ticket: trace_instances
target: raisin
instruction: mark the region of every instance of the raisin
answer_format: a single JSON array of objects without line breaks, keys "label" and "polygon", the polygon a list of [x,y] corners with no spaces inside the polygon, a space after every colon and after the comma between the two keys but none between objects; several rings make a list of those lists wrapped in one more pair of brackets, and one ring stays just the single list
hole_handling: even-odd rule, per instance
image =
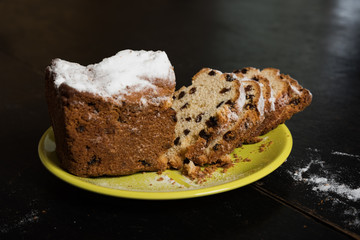
[{"label": "raisin", "polygon": [[177,137],[174,141],[174,145],[179,145],[180,143],[180,137]]},{"label": "raisin", "polygon": [[95,103],[91,102],[89,102],[88,105],[89,106],[94,108],[96,112],[99,112],[98,108],[97,108]]},{"label": "raisin", "polygon": [[115,129],[111,128],[105,128],[104,131],[105,134],[115,134]]},{"label": "raisin", "polygon": [[185,164],[189,164],[190,162],[191,161],[187,158],[185,158],[183,162]]},{"label": "raisin", "polygon": [[248,70],[245,68],[244,67],[241,71],[241,73],[246,74]]},{"label": "raisin", "polygon": [[118,120],[120,123],[126,123],[126,120],[124,119],[120,116],[119,115]]},{"label": "raisin", "polygon": [[245,107],[245,109],[250,110],[254,110],[256,108],[255,105],[248,103],[250,104],[246,104]]},{"label": "raisin", "polygon": [[218,108],[225,102],[223,101],[219,103],[216,107],[217,108]]},{"label": "raisin", "polygon": [[296,105],[295,106],[299,104],[300,102],[301,101],[297,98],[292,100],[291,99],[290,104]]},{"label": "raisin", "polygon": [[86,144],[86,149],[89,150],[91,148],[87,145]]},{"label": "raisin", "polygon": [[189,105],[190,104],[186,103],[180,108],[181,110],[187,108]]},{"label": "raisin", "polygon": [[75,129],[77,130],[77,131],[81,133],[85,131],[85,127],[81,125]]},{"label": "raisin", "polygon": [[228,131],[228,132],[224,134],[223,139],[226,141],[230,141],[235,139],[235,135],[232,131]]},{"label": "raisin", "polygon": [[214,152],[215,151],[219,149],[220,144],[215,144],[213,147]]},{"label": "raisin", "polygon": [[196,91],[197,90],[196,87],[194,87],[190,89],[189,94],[194,94]]},{"label": "raisin", "polygon": [[195,119],[196,124],[197,123],[201,121],[202,119],[202,115],[204,115],[204,113],[200,113]]},{"label": "raisin", "polygon": [[190,132],[190,130],[188,129],[186,129],[183,131],[185,136],[189,134]]},{"label": "raisin", "polygon": [[206,121],[206,124],[208,128],[217,126],[217,121],[216,117],[213,117],[213,116],[209,118],[210,119]]},{"label": "raisin", "polygon": [[224,89],[220,90],[219,94],[220,92],[222,94],[227,92],[231,90],[231,88],[222,88]]},{"label": "raisin", "polygon": [[171,116],[172,120],[175,122],[177,122],[177,118],[176,114],[172,115]]},{"label": "raisin", "polygon": [[204,129],[199,132],[199,136],[207,141],[210,139],[211,135],[212,134],[206,133],[206,131]]},{"label": "raisin", "polygon": [[92,165],[98,163],[102,162],[101,161],[101,158],[99,158],[95,155],[93,155],[90,161],[86,162],[89,164],[87,165]]},{"label": "raisin", "polygon": [[174,96],[172,96],[173,100],[175,100],[177,98]]},{"label": "raisin", "polygon": [[190,120],[191,122],[191,117],[188,117],[184,119],[189,122]]},{"label": "raisin", "polygon": [[185,96],[185,92],[184,91],[180,92],[180,93],[178,97],[179,100]]},{"label": "raisin", "polygon": [[224,104],[226,104],[232,106],[235,104],[233,101],[229,100]]},{"label": "raisin", "polygon": [[255,75],[252,79],[252,80],[257,81],[259,81],[259,78],[256,76]]},{"label": "raisin", "polygon": [[172,147],[173,146],[169,143],[166,143],[163,147],[163,148],[168,149]]},{"label": "raisin", "polygon": [[253,94],[247,94],[246,96],[246,100],[247,99],[253,100],[254,96]]},{"label": "raisin", "polygon": [[151,163],[149,163],[145,160],[138,160],[138,162],[140,162],[143,166],[147,166],[147,167],[152,165],[149,164]]},{"label": "raisin", "polygon": [[226,74],[226,75],[226,81],[231,82],[235,80],[236,79],[231,76],[232,75]]},{"label": "raisin", "polygon": [[235,70],[232,72],[236,74],[241,72],[241,70],[239,69]]},{"label": "raisin", "polygon": [[283,75],[280,75],[280,79],[283,79],[284,78]]},{"label": "raisin", "polygon": [[211,76],[217,75],[215,74],[217,73],[213,70],[212,70],[207,74]]},{"label": "raisin", "polygon": [[247,92],[252,90],[253,89],[251,85],[249,85],[245,87],[245,91]]}]

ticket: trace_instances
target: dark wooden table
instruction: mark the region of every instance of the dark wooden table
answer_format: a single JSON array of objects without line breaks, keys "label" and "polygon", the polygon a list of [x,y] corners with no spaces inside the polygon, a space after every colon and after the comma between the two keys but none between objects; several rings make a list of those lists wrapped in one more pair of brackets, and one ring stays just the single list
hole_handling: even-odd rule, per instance
[{"label": "dark wooden table", "polygon": [[[0,127],[1,164],[0,173],[0,239],[232,239],[339,239],[360,238],[360,143],[359,111],[360,99],[360,2],[353,0],[318,0],[288,1],[283,0],[221,1],[91,1],[23,1],[1,0],[0,5]],[[44,69],[52,58],[57,57],[87,65],[127,48],[166,51],[175,68],[178,87],[189,84],[193,75],[203,67],[210,67],[224,71],[250,66],[259,68],[275,67],[292,76],[313,93],[313,104],[286,123],[294,139],[293,149],[287,161],[273,173],[253,184],[221,194],[187,200],[158,201],[131,200],[100,195],[76,188],[56,178],[42,166],[37,153],[38,140],[50,124],[44,97]]]}]

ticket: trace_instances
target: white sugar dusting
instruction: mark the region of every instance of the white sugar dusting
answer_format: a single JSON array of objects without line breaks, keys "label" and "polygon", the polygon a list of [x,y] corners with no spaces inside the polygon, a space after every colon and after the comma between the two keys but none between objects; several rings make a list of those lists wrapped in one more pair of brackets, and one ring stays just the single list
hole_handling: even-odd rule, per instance
[{"label": "white sugar dusting", "polygon": [[[356,188],[351,188],[351,187],[339,182],[335,179],[336,175],[331,173],[327,170],[323,170],[319,173],[323,175],[310,174],[308,177],[303,177],[304,173],[308,172],[312,166],[317,165],[323,169],[325,162],[321,160],[320,154],[312,154],[311,158],[312,158],[310,162],[304,167],[300,168],[293,172],[289,171],[294,180],[298,181],[302,181],[312,186],[312,190],[320,192],[330,192],[345,198],[349,200],[356,201],[360,200],[360,187]],[[319,153],[319,149],[306,149],[315,153]]]},{"label": "white sugar dusting", "polygon": [[269,101],[271,105],[271,110],[269,111],[275,111],[275,104],[276,98],[274,96],[274,91],[272,87],[270,85],[270,96]]},{"label": "white sugar dusting", "polygon": [[260,83],[261,88],[260,93],[259,101],[257,106],[258,112],[259,110],[261,121],[264,117],[264,97],[262,91],[263,84]]},{"label": "white sugar dusting", "polygon": [[[311,190],[317,193],[322,197],[325,197],[325,201],[329,201],[334,206],[342,206],[339,208],[343,210],[344,223],[350,227],[354,227],[356,228],[360,227],[360,210],[356,207],[360,199],[360,187],[357,181],[355,187],[352,187],[344,183],[338,181],[339,171],[331,171],[330,166],[326,166],[326,161],[323,161],[321,155],[321,150],[314,148],[307,148],[306,152],[310,159],[310,162],[304,166],[288,172],[294,180],[300,183],[304,183],[309,186]],[[358,159],[358,155],[332,151],[331,154]],[[339,173],[343,175],[347,173]]]},{"label": "white sugar dusting", "polygon": [[242,109],[245,104],[246,100],[246,94],[245,92],[244,85],[241,81],[240,84],[240,97],[238,99],[237,104],[240,110],[241,109]]},{"label": "white sugar dusting", "polygon": [[156,92],[156,85],[154,84],[156,80],[169,81],[170,85],[175,85],[175,75],[170,62],[165,52],[161,51],[143,51],[124,50],[111,57],[103,59],[100,63],[86,66],[58,59],[54,59],[50,69],[55,75],[55,84],[58,88],[61,84],[65,83],[79,91],[83,91],[97,94],[103,97],[111,97],[115,95],[119,95],[128,94],[129,91],[136,92],[142,91],[145,89],[150,89]]},{"label": "white sugar dusting", "polygon": [[355,158],[359,160],[360,160],[360,155],[351,154],[337,151],[332,151],[331,154],[334,155],[345,156]]},{"label": "white sugar dusting", "polygon": [[315,175],[311,175],[309,179],[308,178],[308,182],[315,185],[312,189],[316,191],[327,192],[332,192],[344,197],[350,200],[354,201],[358,201],[360,198],[360,188],[353,189],[348,186],[344,184],[339,183],[333,179],[329,179],[324,177],[319,177]]},{"label": "white sugar dusting", "polygon": [[16,220],[14,222],[10,222],[0,226],[0,232],[3,233],[7,233],[12,230],[18,229],[32,223],[38,222],[39,220],[39,211],[37,210],[31,210],[31,211],[24,215],[23,217]]}]

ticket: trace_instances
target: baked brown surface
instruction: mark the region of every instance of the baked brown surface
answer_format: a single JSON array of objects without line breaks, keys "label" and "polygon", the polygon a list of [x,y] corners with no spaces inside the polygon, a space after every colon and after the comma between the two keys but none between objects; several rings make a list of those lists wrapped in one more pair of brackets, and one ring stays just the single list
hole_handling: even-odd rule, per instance
[{"label": "baked brown surface", "polygon": [[[80,92],[64,83],[57,88],[54,83],[54,74],[49,67],[46,72],[46,96],[56,142],[56,151],[62,167],[73,174],[85,177],[126,175],[142,171],[163,171],[168,167],[167,162],[159,158],[165,151],[173,145],[174,138],[175,112],[166,101],[156,104],[140,105],[136,97],[125,99],[120,103],[86,92]],[[174,91],[174,86],[163,86],[163,91],[167,94]]]}]

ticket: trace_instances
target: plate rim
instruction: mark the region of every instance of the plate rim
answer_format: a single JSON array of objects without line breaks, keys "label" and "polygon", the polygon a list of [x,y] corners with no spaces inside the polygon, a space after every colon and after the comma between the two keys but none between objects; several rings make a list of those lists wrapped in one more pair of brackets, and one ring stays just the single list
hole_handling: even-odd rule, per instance
[{"label": "plate rim", "polygon": [[248,185],[270,174],[284,163],[290,154],[293,146],[293,141],[291,133],[285,124],[282,124],[272,131],[282,128],[288,137],[287,137],[282,150],[280,154],[267,165],[254,173],[242,178],[225,183],[213,186],[203,188],[187,190],[162,192],[163,191],[146,191],[126,190],[110,188],[93,184],[67,172],[57,165],[50,162],[45,154],[45,152],[42,147],[44,144],[46,136],[52,131],[52,127],[50,127],[43,133],[38,144],[38,153],[41,161],[47,170],[60,179],[76,187],[96,193],[115,197],[119,197],[132,199],[155,200],[161,200],[182,199],[199,197],[211,195],[228,191]]}]

